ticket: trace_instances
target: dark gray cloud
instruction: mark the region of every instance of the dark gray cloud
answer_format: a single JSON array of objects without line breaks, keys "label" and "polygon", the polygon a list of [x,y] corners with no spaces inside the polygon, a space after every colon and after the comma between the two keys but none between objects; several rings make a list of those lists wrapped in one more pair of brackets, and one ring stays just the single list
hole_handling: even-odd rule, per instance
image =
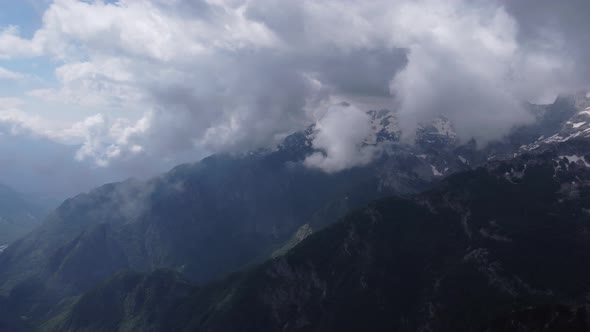
[{"label": "dark gray cloud", "polygon": [[588,81],[590,74],[590,36],[586,31],[590,31],[590,21],[587,16],[590,11],[590,2],[583,0],[573,0],[561,1],[541,0],[537,1],[529,0],[512,1],[504,0],[502,2],[509,14],[513,16],[519,25],[518,40],[528,47],[543,49],[547,52],[551,52],[568,59],[575,65],[574,75],[567,78],[569,82],[564,79],[564,84],[576,87],[581,86],[585,89],[589,89],[590,85]]}]

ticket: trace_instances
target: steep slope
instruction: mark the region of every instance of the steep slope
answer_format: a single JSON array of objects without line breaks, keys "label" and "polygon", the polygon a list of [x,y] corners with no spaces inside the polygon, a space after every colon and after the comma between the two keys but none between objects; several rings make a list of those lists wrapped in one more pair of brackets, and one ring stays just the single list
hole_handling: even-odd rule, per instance
[{"label": "steep slope", "polygon": [[590,100],[586,93],[580,93],[572,96],[562,97],[557,99],[555,103],[546,107],[538,107],[534,108],[534,112],[539,122],[539,126],[528,126],[520,129],[518,137],[521,140],[513,142],[522,144],[518,149],[520,153],[531,152],[543,147],[556,144],[574,139],[590,138]]},{"label": "steep slope", "polygon": [[[148,331],[153,330],[152,322],[164,320],[173,315],[178,302],[184,299],[191,293],[193,286],[176,273],[169,271],[157,270],[148,275],[132,272],[116,274],[109,282],[94,289],[88,293],[87,300],[77,302],[73,305],[65,304],[65,308],[72,308],[80,313],[75,324],[83,325],[87,322],[93,321],[95,316],[109,317],[113,319],[102,321],[96,329],[107,331],[123,330],[134,331]],[[58,323],[62,317],[58,317],[45,324],[44,329],[55,328],[54,324]],[[121,318],[129,319],[128,323],[121,324]],[[89,331],[95,330],[94,326]]]},{"label": "steep slope", "polygon": [[[537,155],[524,155],[511,161],[493,163],[487,166],[453,176],[433,190],[410,199],[390,198],[380,200],[347,216],[343,221],[309,237],[285,255],[220,282],[175,295],[175,309],[163,315],[158,314],[146,325],[148,311],[121,310],[104,316],[93,315],[92,306],[99,299],[119,305],[120,298],[128,305],[144,307],[146,290],[131,299],[128,295],[111,296],[113,288],[118,289],[125,277],[118,276],[84,296],[44,326],[49,331],[104,331],[105,321],[117,330],[180,331],[443,331],[588,331],[590,327],[587,297],[590,289],[590,169],[581,158],[573,162],[561,156],[561,149],[576,149],[579,155],[590,155],[590,143],[583,141],[571,141]],[[126,286],[135,293],[141,282]]]},{"label": "steep slope", "polygon": [[0,185],[0,253],[5,249],[7,245],[29,232],[36,226],[39,225],[52,206],[42,200],[22,194],[11,188],[4,185]]},{"label": "steep slope", "polygon": [[194,164],[181,165],[161,176],[146,182],[132,180],[107,185],[68,200],[57,209],[38,230],[9,247],[0,257],[0,294],[13,310],[4,316],[35,322],[63,298],[78,295],[116,272],[128,269],[147,272],[162,268],[172,269],[201,284],[218,278],[249,265],[283,253],[310,234],[328,225],[344,214],[375,199],[394,194],[408,195],[424,190],[450,174],[479,165],[488,159],[510,157],[540,131],[551,131],[578,111],[576,102],[562,97],[554,105],[532,108],[539,121],[524,128],[520,128],[503,143],[479,150],[473,141],[462,144],[456,137],[449,122],[442,118],[429,125],[419,128],[414,145],[399,142],[400,133],[394,111],[369,112],[374,132],[364,140],[367,145],[379,144],[382,152],[371,164],[334,174],[328,174],[304,167],[302,161],[312,152],[326,153],[313,148],[314,128],[291,135],[275,150],[254,152],[240,155],[215,155]]},{"label": "steep slope", "polygon": [[[198,163],[179,166],[164,175],[145,182],[131,180],[121,183],[109,184],[66,201],[50,215],[42,227],[9,247],[0,257],[0,294],[20,312],[5,315],[36,320],[64,297],[76,295],[121,270],[151,271],[160,268],[169,268],[185,274],[189,279],[201,283],[220,277],[254,262],[262,261],[286,246],[304,225],[313,231],[324,227],[347,212],[376,198],[397,193],[413,193],[424,189],[443,176],[433,175],[430,164],[435,160],[455,170],[467,167],[457,159],[445,160],[451,153],[427,160],[418,157],[407,147],[391,144],[388,152],[369,165],[333,174],[305,168],[301,161],[311,152],[309,131],[292,135],[275,151],[264,151],[234,156],[218,155],[207,158]],[[11,294],[19,289],[30,290],[17,298]]]}]

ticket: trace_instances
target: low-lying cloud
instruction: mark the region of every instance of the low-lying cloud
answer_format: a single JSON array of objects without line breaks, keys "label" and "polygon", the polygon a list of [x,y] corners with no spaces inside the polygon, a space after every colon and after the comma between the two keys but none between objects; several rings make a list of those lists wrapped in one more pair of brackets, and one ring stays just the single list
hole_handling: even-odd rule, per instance
[{"label": "low-lying cloud", "polygon": [[329,172],[336,172],[353,167],[368,164],[373,158],[376,152],[375,146],[365,144],[365,141],[370,134],[372,130],[370,122],[370,118],[367,113],[351,105],[344,104],[330,107],[324,117],[316,123],[314,130],[313,148],[320,151],[312,154],[305,159],[304,164],[309,167],[316,168]]}]

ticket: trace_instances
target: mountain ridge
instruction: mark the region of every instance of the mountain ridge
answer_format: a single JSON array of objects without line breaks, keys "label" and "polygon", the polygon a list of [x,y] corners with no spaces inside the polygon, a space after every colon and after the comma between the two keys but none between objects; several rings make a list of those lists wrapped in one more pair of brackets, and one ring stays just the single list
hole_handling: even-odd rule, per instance
[{"label": "mountain ridge", "polygon": [[[556,131],[579,109],[571,99],[561,98],[550,106],[533,108],[539,119],[538,124],[517,129],[503,142],[480,149],[474,141],[458,144],[442,122],[417,134],[417,143],[411,146],[398,141],[399,135],[379,135],[385,128],[388,134],[395,133],[391,112],[369,112],[378,124],[376,136],[386,143],[386,151],[369,165],[331,174],[306,168],[301,163],[312,150],[313,127],[287,137],[276,150],[255,152],[236,155],[214,155],[197,163],[180,165],[161,176],[147,181],[130,180],[120,183],[108,184],[65,201],[36,231],[9,247],[0,256],[0,295],[18,311],[4,315],[25,318],[34,322],[42,321],[50,309],[64,299],[81,294],[99,282],[122,270],[128,269],[147,272],[166,267],[182,274],[195,283],[203,284],[265,260],[276,253],[280,254],[302,240],[295,237],[305,224],[314,232],[329,225],[343,215],[376,199],[392,195],[410,195],[427,189],[450,174],[482,165],[489,160],[509,158],[525,153],[539,154],[557,145],[571,156],[579,152],[575,145],[556,142],[530,152],[517,149],[539,133]],[[22,290],[29,290],[19,297],[13,296]],[[33,309],[27,303],[37,303]],[[502,236],[490,233],[490,237]]]},{"label": "mountain ridge", "polygon": [[[105,295],[110,283],[121,285],[121,277],[115,277],[79,300],[72,309],[46,326],[48,331],[100,331],[102,319],[108,319],[118,331],[133,330],[141,326],[147,330],[208,331],[356,331],[360,330],[383,331],[536,331],[540,323],[546,331],[585,331],[589,328],[587,295],[590,291],[587,281],[590,271],[585,263],[590,262],[590,216],[586,211],[590,206],[590,168],[582,163],[570,162],[559,157],[561,146],[553,146],[553,150],[533,155],[523,155],[509,161],[493,161],[489,165],[451,176],[429,191],[410,198],[392,197],[379,200],[349,214],[341,221],[308,237],[284,255],[215,283],[193,289],[175,297],[175,310],[146,325],[132,325],[135,320],[145,323],[147,317],[163,314],[157,309],[147,316],[130,316],[127,310],[105,317],[93,316],[88,304]],[[590,144],[585,141],[563,143],[576,146],[580,154],[590,154]],[[570,188],[572,178],[579,184],[576,195]],[[543,313],[552,315],[553,320],[547,320]]]}]

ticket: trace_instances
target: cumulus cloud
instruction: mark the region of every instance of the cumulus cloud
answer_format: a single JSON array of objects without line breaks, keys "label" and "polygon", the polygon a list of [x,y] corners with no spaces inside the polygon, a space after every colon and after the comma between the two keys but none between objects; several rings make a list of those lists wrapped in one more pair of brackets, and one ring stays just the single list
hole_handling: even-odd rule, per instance
[{"label": "cumulus cloud", "polygon": [[145,177],[152,176],[175,165],[175,161],[167,160],[151,155],[144,150],[145,134],[151,123],[149,114],[136,121],[99,114],[91,116],[72,124],[39,116],[22,110],[26,102],[17,98],[0,98],[0,163],[4,166],[0,175],[0,182],[17,188],[22,191],[46,195],[55,199],[63,199],[107,182],[112,182],[131,177]]},{"label": "cumulus cloud", "polygon": [[411,134],[418,123],[429,120],[439,115],[444,115],[452,121],[457,132],[464,139],[475,138],[484,143],[507,133],[515,125],[525,123],[533,119],[522,106],[525,101],[546,103],[553,101],[558,94],[565,91],[564,78],[570,76],[577,70],[570,58],[564,55],[559,56],[553,51],[558,45],[554,44],[550,51],[518,41],[518,22],[498,3],[484,3],[461,1],[440,2],[436,1],[416,1],[402,6],[393,20],[397,30],[403,32],[395,36],[395,43],[408,49],[408,64],[391,82],[391,91],[400,101],[400,119],[406,129],[405,134]]},{"label": "cumulus cloud", "polygon": [[376,147],[364,143],[371,132],[370,118],[366,112],[347,104],[343,104],[331,107],[323,118],[316,123],[314,132],[313,147],[320,151],[312,154],[305,159],[304,164],[309,167],[322,169],[327,172],[336,172],[353,167],[360,166],[367,164],[372,160],[376,152]]},{"label": "cumulus cloud", "polygon": [[101,113],[90,117],[81,122],[77,123],[65,132],[74,137],[78,137],[83,139],[82,145],[77,152],[75,156],[76,160],[83,161],[89,159],[95,161],[97,165],[103,167],[108,166],[112,161],[144,152],[143,146],[136,142],[149,128],[150,124],[149,116],[142,118],[134,124],[127,120],[121,118],[109,123]]},{"label": "cumulus cloud", "polygon": [[[270,0],[141,0],[97,1],[53,0],[45,10],[41,27],[30,37],[22,36],[17,27],[0,28],[0,58],[11,59],[46,57],[55,62],[57,85],[35,88],[27,96],[49,102],[104,109],[100,114],[60,128],[61,132],[40,128],[39,118],[18,121],[34,123],[35,130],[52,136],[78,136],[81,146],[75,157],[80,160],[93,160],[101,167],[148,156],[178,162],[194,159],[212,153],[271,146],[289,133],[315,122],[335,97],[341,100],[388,98],[397,108],[405,134],[410,137],[416,125],[442,115],[452,120],[460,137],[484,142],[501,137],[514,125],[531,121],[521,103],[551,101],[555,94],[588,87],[590,47],[586,0],[551,1],[387,0],[362,1],[344,0],[308,0],[292,1]],[[358,145],[364,126],[348,127],[354,119],[363,124],[361,111],[350,108],[332,108],[319,122],[314,145],[325,153],[311,155],[305,163],[331,172],[367,162],[372,154]],[[122,109],[142,110],[144,114],[130,119],[115,112]]]},{"label": "cumulus cloud", "polygon": [[116,161],[134,156],[145,151],[142,145],[143,135],[151,127],[150,113],[135,122],[124,118],[113,118],[100,114],[90,116],[81,121],[71,124],[50,120],[26,112],[20,109],[25,102],[16,98],[0,98],[0,133],[7,133],[13,135],[27,135],[50,140],[68,145],[79,146],[72,159],[83,161],[92,160],[98,167],[105,167],[110,165],[112,161]]},{"label": "cumulus cloud", "polygon": [[24,103],[23,99],[17,98],[9,97],[7,98],[0,98],[0,123],[5,132],[13,134],[19,134],[23,133],[28,134],[35,134],[48,135],[50,124],[39,116],[27,113],[21,110],[21,108]]}]

